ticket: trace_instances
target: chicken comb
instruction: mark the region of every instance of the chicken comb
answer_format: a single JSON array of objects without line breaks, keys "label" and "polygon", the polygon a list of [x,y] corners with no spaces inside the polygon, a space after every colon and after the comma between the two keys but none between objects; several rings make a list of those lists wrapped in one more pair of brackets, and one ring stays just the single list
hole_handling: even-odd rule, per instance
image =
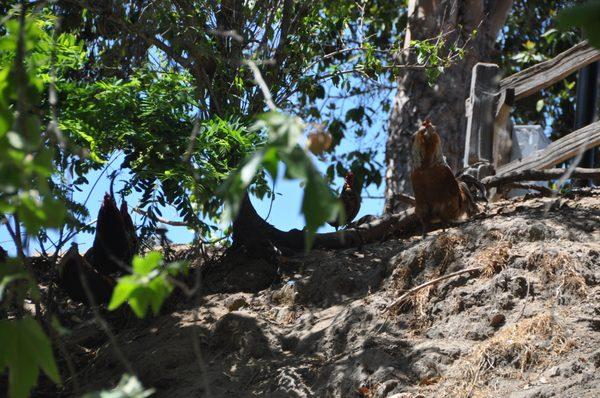
[{"label": "chicken comb", "polygon": [[426,127],[431,127],[432,125],[431,119],[428,117],[426,117],[423,122],[422,125]]}]

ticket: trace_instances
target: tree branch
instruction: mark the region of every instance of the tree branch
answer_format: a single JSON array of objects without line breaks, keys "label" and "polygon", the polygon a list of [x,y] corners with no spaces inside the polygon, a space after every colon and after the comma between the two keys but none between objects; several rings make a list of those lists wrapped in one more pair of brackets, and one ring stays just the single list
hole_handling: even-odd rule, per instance
[{"label": "tree branch", "polygon": [[387,309],[390,309],[398,305],[411,295],[415,293],[420,290],[444,280],[463,274],[468,273],[481,271],[485,267],[481,266],[477,266],[479,267],[474,267],[457,271],[434,279],[417,286],[407,291],[395,301],[392,304],[388,305]]},{"label": "tree branch", "polygon": [[[527,181],[547,181],[561,178],[567,171],[566,169],[554,168],[556,169],[536,170],[528,169],[526,170],[510,172],[497,176],[489,176],[484,178],[481,182],[488,188],[501,186],[516,182]],[[571,174],[570,178],[600,179],[600,169],[580,168],[575,168]]]}]

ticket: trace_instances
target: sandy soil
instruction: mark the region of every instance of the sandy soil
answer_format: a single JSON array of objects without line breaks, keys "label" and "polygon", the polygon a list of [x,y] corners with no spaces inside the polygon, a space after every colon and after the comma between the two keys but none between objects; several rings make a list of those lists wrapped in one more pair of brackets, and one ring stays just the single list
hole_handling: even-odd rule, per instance
[{"label": "sandy soil", "polygon": [[[74,379],[67,372],[64,389],[53,392],[71,396],[77,380],[78,393],[114,386],[129,366],[146,386],[156,389],[155,397],[462,397],[600,397],[600,191],[558,199],[533,198],[499,202],[490,206],[484,216],[443,231],[432,232],[425,238],[396,239],[345,251],[319,251],[270,261],[231,255],[213,267],[205,282],[207,293],[199,302],[171,299],[163,315],[140,321],[123,311],[106,316],[118,340],[118,353],[86,311],[79,308],[61,315],[72,329],[65,342],[76,371]],[[461,274],[420,289],[398,303],[398,298],[408,290],[439,277],[477,266],[480,270]],[[40,387],[37,396],[49,393]]]}]

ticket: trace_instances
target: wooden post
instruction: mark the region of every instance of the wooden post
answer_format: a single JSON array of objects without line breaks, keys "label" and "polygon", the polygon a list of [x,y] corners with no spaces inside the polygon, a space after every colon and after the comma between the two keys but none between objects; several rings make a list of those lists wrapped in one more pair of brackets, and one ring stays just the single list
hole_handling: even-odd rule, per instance
[{"label": "wooden post", "polygon": [[[599,74],[600,62],[597,61],[581,69],[578,74],[575,116],[575,129],[579,129],[599,119],[597,106],[598,102],[598,88],[600,73]],[[583,154],[579,167],[595,168],[596,148],[591,148]],[[589,186],[592,180],[582,180],[578,182],[582,186]]]},{"label": "wooden post", "polygon": [[495,169],[510,162],[510,159],[512,147],[512,136],[513,124],[511,118],[510,118],[515,99],[515,89],[509,88],[502,91],[497,104],[496,105],[496,113],[494,123],[493,150],[493,165]]},{"label": "wooden post", "polygon": [[463,162],[465,168],[478,163],[484,162],[485,167],[478,167],[477,173],[472,173],[478,178],[482,178],[492,173],[494,168],[490,166],[493,160],[493,138],[495,114],[495,103],[498,96],[499,86],[498,65],[487,63],[477,63],[473,68],[471,81],[470,96],[467,102],[467,126],[465,148],[465,152]]}]

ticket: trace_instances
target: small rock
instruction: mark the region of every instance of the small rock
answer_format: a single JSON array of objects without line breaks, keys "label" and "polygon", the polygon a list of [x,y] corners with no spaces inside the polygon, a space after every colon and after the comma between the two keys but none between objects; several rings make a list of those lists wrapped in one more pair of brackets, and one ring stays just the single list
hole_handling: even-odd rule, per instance
[{"label": "small rock", "polygon": [[384,382],[377,388],[376,395],[376,396],[380,397],[384,397],[397,387],[399,383],[399,380],[388,380]]},{"label": "small rock", "polygon": [[233,296],[225,300],[225,304],[229,311],[230,312],[239,310],[241,308],[249,306],[246,300],[243,296]]},{"label": "small rock", "polygon": [[600,350],[591,355],[591,360],[594,365],[596,368],[600,368]]},{"label": "small rock", "polygon": [[498,313],[491,317],[490,322],[490,326],[496,328],[500,327],[500,326],[504,325],[506,318],[503,314],[499,313]]}]

